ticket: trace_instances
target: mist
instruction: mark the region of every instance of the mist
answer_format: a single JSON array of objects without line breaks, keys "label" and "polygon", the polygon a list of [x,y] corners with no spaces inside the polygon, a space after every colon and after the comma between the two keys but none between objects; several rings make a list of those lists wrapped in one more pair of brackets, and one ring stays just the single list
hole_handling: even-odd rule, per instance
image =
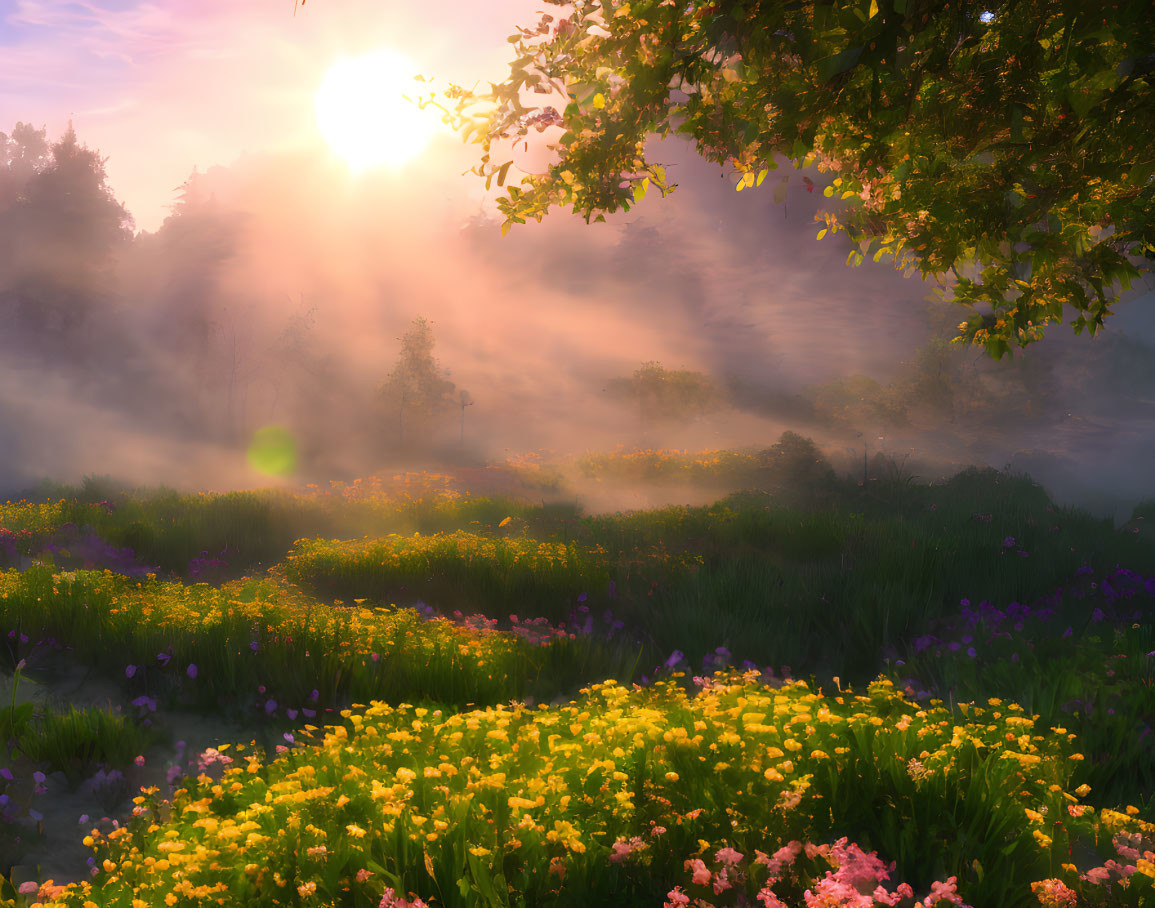
[{"label": "mist", "polygon": [[[694,450],[770,447],[786,429],[813,438],[841,473],[862,472],[864,456],[889,455],[924,481],[947,476],[970,464],[1028,472],[1057,500],[1125,523],[1135,502],[1155,496],[1155,296],[1144,286],[1125,295],[1097,338],[1076,337],[1067,324],[1050,326],[1044,341],[995,363],[977,348],[944,347],[962,313],[933,300],[935,281],[902,277],[887,260],[850,268],[842,236],[815,241],[825,175],[780,168],[789,185],[784,205],[769,190],[734,193],[733,181],[678,139],[652,147],[678,189],[593,225],[563,210],[502,234],[491,196],[468,170],[472,152],[446,139],[403,170],[354,176],[319,147],[248,155],[189,174],[157,230],[136,230],[103,171],[79,134],[79,145],[31,173],[11,157],[0,168],[0,307],[6,326],[0,345],[0,487],[15,495],[45,478],[66,483],[103,474],[130,485],[219,490],[346,480],[398,470],[499,462],[528,451],[559,458],[618,446]],[[401,339],[418,317],[429,321],[440,373],[474,400],[468,407],[452,407],[406,443],[377,392],[401,353]],[[656,423],[607,393],[607,384],[649,362],[706,375],[724,394],[724,403],[692,418]],[[283,425],[298,444],[298,470],[283,478],[259,473],[245,455],[256,430]],[[694,490],[579,490],[587,510],[622,510],[702,497]],[[901,419],[886,408],[900,397],[910,405]],[[48,190],[69,186],[67,204]]]}]

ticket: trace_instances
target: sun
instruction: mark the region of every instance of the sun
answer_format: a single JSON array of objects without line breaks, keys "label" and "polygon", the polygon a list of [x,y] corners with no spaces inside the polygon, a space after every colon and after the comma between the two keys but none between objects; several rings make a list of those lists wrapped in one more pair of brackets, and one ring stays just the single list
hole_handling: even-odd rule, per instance
[{"label": "sun", "polygon": [[318,127],[329,146],[352,169],[359,172],[382,166],[398,168],[419,155],[442,126],[434,108],[419,109],[416,101],[424,86],[416,80],[418,68],[403,55],[389,49],[381,49],[363,56],[339,60],[330,68],[316,95],[315,104]]}]

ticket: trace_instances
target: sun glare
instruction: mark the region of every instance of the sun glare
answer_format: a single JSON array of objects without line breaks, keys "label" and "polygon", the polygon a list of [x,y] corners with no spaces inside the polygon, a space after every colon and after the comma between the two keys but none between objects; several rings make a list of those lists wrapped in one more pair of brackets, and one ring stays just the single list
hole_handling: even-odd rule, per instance
[{"label": "sun glare", "polygon": [[419,69],[409,60],[393,50],[382,49],[364,56],[340,60],[331,67],[317,92],[315,105],[318,127],[329,146],[353,170],[362,171],[382,166],[400,167],[420,154],[441,126],[438,114],[432,107],[421,111],[416,102],[424,87],[416,78]]}]

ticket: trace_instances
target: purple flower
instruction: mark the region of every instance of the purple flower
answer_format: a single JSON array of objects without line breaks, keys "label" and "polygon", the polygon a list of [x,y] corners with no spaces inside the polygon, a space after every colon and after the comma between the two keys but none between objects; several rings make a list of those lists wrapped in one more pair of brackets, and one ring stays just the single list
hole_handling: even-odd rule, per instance
[{"label": "purple flower", "polygon": [[1013,536],[1009,536],[1004,539],[1003,544],[1005,548],[1013,547],[1015,544],[1015,540]]},{"label": "purple flower", "polygon": [[256,641],[251,641],[250,645],[250,649],[255,652],[258,650],[258,642]]},{"label": "purple flower", "polygon": [[136,666],[131,664],[126,667],[125,672],[126,677],[131,679],[135,675],[136,671]]},{"label": "purple flower", "polygon": [[195,679],[197,676],[197,666],[194,664],[190,664],[187,668],[186,673],[190,679]]},{"label": "purple flower", "polygon": [[157,655],[158,661],[162,661],[162,665],[166,666],[172,657],[168,653],[158,653]]},{"label": "purple flower", "polygon": [[0,768],[0,775],[4,778],[9,781],[13,781],[13,776],[10,770],[6,768]]},{"label": "purple flower", "polygon": [[912,644],[914,654],[917,654],[926,649],[933,643],[940,642],[937,638],[931,635],[925,635],[915,638]]},{"label": "purple flower", "polygon": [[316,701],[319,696],[319,691],[315,688],[311,693],[309,699],[312,701]]},{"label": "purple flower", "polygon": [[586,593],[584,592],[577,597],[577,602],[585,602],[588,598]]},{"label": "purple flower", "polygon": [[270,714],[276,710],[277,706],[276,700],[270,699],[266,701],[265,708],[266,713]]}]

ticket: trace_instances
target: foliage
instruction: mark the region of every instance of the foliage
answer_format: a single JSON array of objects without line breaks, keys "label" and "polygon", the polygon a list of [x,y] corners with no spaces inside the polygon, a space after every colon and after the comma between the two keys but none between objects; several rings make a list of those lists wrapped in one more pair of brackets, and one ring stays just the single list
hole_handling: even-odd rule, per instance
[{"label": "foliage", "polygon": [[[573,10],[560,19],[548,14],[510,38],[516,56],[507,79],[484,94],[453,86],[447,94],[449,120],[483,149],[477,173],[504,186],[505,229],[563,205],[595,221],[639,202],[650,188],[671,192],[663,168],[646,158],[646,138],[679,134],[691,137],[707,160],[734,166],[740,190],[761,185],[782,157],[836,174],[824,193],[850,204],[816,216],[825,224],[818,237],[844,230],[854,246],[847,262],[892,255],[897,269],[956,278],[951,299],[968,310],[955,342],[981,344],[992,358],[1041,339],[1047,323],[1063,320],[1065,305],[1075,309],[1074,331],[1095,333],[1111,313],[1115,285],[1127,289],[1154,255],[1155,154],[1148,139],[1155,131],[1155,8],[1146,0],[1128,0],[1089,11],[1076,0],[1019,0],[983,13],[981,6],[908,0],[695,3],[688,0],[548,0]],[[558,160],[544,173],[505,185],[511,162],[498,160],[499,148],[549,131]],[[775,199],[784,200],[788,176],[776,179]]]},{"label": "foliage", "polygon": [[[827,842],[844,834],[844,816],[864,844],[898,863],[900,876],[918,891],[957,892],[970,903],[1024,906],[1034,903],[1031,883],[1060,877],[1092,904],[1102,904],[1103,887],[1068,861],[1067,843],[1117,829],[1119,853],[1139,856],[1122,904],[1139,905],[1152,888],[1149,827],[1114,811],[1096,812],[1067,791],[1070,745],[1062,736],[1034,735],[1035,723],[1018,705],[974,707],[964,719],[935,703],[928,708],[906,701],[887,679],[876,681],[862,694],[824,697],[800,684],[768,688],[751,675],[724,673],[705,680],[692,697],[670,682],[633,690],[612,681],[591,684],[575,702],[534,711],[521,704],[456,712],[419,705],[377,702],[341,712],[341,722],[300,732],[310,743],[267,762],[237,743],[219,782],[206,774],[187,780],[168,801],[145,790],[132,824],[106,837],[97,828],[87,838],[100,868],[90,883],[52,892],[60,905],[80,906],[90,895],[109,905],[135,896],[145,906],[165,904],[175,893],[224,892],[247,905],[276,905],[295,894],[322,903],[405,905],[415,896],[449,906],[653,904],[689,869],[699,884],[698,858],[733,864],[760,848],[802,851],[801,842]],[[796,867],[802,889],[823,874],[809,859],[832,854],[829,845],[808,848]],[[714,899],[744,879],[735,872],[714,888]]]},{"label": "foliage", "polygon": [[636,405],[643,423],[685,422],[702,415],[720,400],[720,393],[711,380],[702,373],[686,370],[667,370],[657,361],[644,363],[630,378],[613,378],[607,384],[606,391],[612,398]]},{"label": "foliage", "polygon": [[[394,476],[393,487],[417,494],[441,493],[422,519],[479,523],[478,532],[347,542],[310,541],[271,578],[209,587],[42,567],[0,573],[0,616],[13,666],[44,649],[20,630],[37,627],[142,701],[189,702],[217,717],[239,710],[267,744],[224,743],[200,757],[200,772],[169,772],[170,793],[144,789],[117,830],[89,832],[96,873],[77,886],[0,887],[0,905],[70,904],[164,906],[221,893],[225,903],[416,906],[415,896],[446,905],[686,904],[682,895],[722,908],[780,897],[799,904],[804,889],[830,896],[896,862],[885,900],[903,908],[917,892],[1012,908],[1069,902],[1139,908],[1149,898],[1155,871],[1152,776],[1142,760],[1150,733],[1153,579],[1109,565],[1151,563],[1150,542],[1058,508],[1028,478],[972,469],[940,487],[893,480],[867,489],[848,479],[830,484],[853,513],[788,511],[764,494],[744,492],[712,506],[595,517],[526,506],[497,520],[502,502],[447,497],[448,476]],[[640,588],[620,582],[608,625],[619,648],[591,640],[592,610],[584,603],[567,629],[520,617],[504,632],[486,615],[444,619],[428,609],[323,602],[283,578],[307,566],[318,580],[458,573],[465,589],[485,590],[489,577],[518,575],[557,596],[629,563],[647,579]],[[91,754],[94,742],[131,744],[109,717],[61,716],[36,728],[13,701],[0,709],[41,759]],[[199,497],[167,495],[145,510],[119,495],[111,514],[101,503],[15,504],[0,515],[30,526],[130,512],[134,523],[163,526],[194,510]],[[822,480],[827,470],[813,441],[788,432],[762,455],[770,471]],[[760,670],[715,672],[747,653],[838,673],[804,684]],[[386,481],[335,485],[308,500],[348,508],[386,505]],[[635,625],[666,646],[685,646],[639,685]],[[34,805],[19,802],[18,766],[0,782],[4,802],[38,820]],[[532,598],[509,586],[489,604],[501,611]],[[961,588],[1000,603],[953,611]],[[256,497],[224,500],[221,513],[248,514]],[[578,542],[540,541],[530,536],[563,526]],[[704,668],[692,687],[677,668],[687,658]],[[237,764],[216,778],[205,771],[211,762]],[[112,489],[94,478],[86,497]],[[555,700],[530,709],[529,693]],[[890,670],[878,679],[880,647]]]}]

